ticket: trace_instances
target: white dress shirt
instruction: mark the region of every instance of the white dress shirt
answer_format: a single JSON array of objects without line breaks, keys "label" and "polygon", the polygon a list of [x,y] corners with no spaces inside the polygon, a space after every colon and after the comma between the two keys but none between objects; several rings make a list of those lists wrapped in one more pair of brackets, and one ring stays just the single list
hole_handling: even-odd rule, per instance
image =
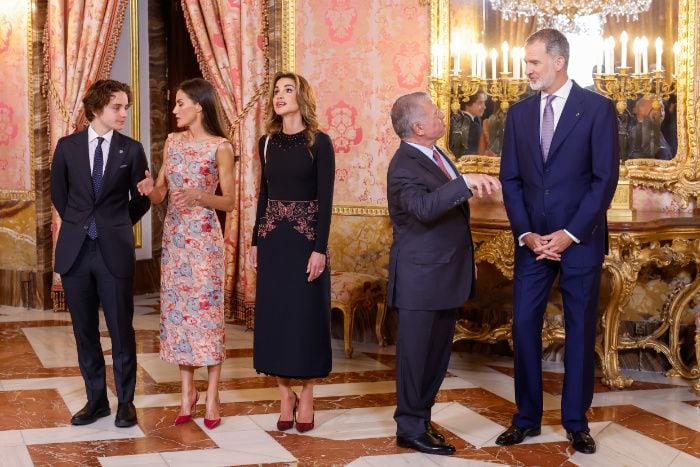
[{"label": "white dress shirt", "polygon": [[[556,97],[552,101],[551,105],[552,105],[554,121],[554,131],[555,131],[567,99],[573,86],[573,81],[569,78],[565,84],[552,94]],[[542,121],[547,99],[550,94],[542,92],[541,94],[540,109],[540,139],[541,141]]]},{"label": "white dress shirt", "polygon": [[103,162],[102,174],[106,167],[110,146],[111,140],[113,136],[114,130],[109,131],[103,135],[100,135],[94,130],[92,126],[88,126],[88,131],[89,156],[90,170],[91,174],[94,166],[95,153],[97,146],[97,138],[101,136],[105,140],[102,142]]},{"label": "white dress shirt", "polygon": [[[408,144],[416,148],[422,153],[434,164],[439,167],[439,166],[433,157],[433,150],[437,151],[441,158],[445,167],[450,175],[452,181],[453,180],[458,177],[453,168],[452,164],[448,161],[443,153],[436,146],[428,147],[407,141],[404,141]],[[461,175],[466,184],[467,188],[471,189],[471,187],[465,176]]]}]

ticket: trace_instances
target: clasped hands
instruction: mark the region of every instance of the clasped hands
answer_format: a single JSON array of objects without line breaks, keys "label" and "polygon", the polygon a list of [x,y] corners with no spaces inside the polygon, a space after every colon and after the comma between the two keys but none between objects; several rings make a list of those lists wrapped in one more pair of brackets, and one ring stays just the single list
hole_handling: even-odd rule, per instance
[{"label": "clasped hands", "polygon": [[[182,209],[199,205],[201,201],[203,192],[200,190],[189,188],[184,188],[182,189],[172,190],[171,196],[171,200],[177,208]],[[155,185],[154,180],[149,170],[145,170],[145,179],[137,183],[137,189],[142,196],[148,196],[153,192]]]},{"label": "clasped hands", "polygon": [[529,233],[522,238],[525,245],[537,255],[537,260],[547,259],[557,261],[561,261],[561,255],[573,242],[572,238],[563,230],[559,230],[547,235],[541,235],[534,233]]}]

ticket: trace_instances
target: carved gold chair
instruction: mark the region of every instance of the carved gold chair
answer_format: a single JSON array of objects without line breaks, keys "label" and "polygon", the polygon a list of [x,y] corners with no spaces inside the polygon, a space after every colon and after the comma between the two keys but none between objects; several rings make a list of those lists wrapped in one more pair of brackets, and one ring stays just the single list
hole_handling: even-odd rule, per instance
[{"label": "carved gold chair", "polygon": [[391,227],[386,208],[351,205],[334,206],[328,250],[331,266],[331,307],[342,312],[345,355],[349,358],[353,355],[353,332],[358,316],[365,317],[365,311],[370,319],[376,309],[374,324],[377,341],[381,346],[385,346],[384,324],[386,313],[386,294],[388,254],[392,236]]},{"label": "carved gold chair", "polygon": [[331,308],[340,310],[343,314],[344,342],[345,353],[348,358],[352,358],[353,348],[352,341],[355,317],[355,312],[362,308],[369,309],[376,308],[375,332],[379,345],[384,346],[385,342],[383,331],[384,322],[386,314],[386,282],[383,278],[370,274],[345,271],[331,272]]}]

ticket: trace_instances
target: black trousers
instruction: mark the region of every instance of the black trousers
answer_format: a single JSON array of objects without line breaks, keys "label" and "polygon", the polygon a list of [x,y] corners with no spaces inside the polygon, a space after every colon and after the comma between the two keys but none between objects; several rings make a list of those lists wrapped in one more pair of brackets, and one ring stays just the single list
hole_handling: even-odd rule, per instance
[{"label": "black trousers", "polygon": [[81,373],[84,378],[88,400],[98,400],[106,397],[105,360],[100,342],[99,319],[99,306],[102,305],[112,344],[112,356],[116,390],[119,402],[133,402],[136,379],[136,350],[134,329],[132,324],[134,310],[132,288],[133,278],[118,278],[111,273],[104,262],[98,240],[91,240],[87,236],[79,254],[70,270],[61,276],[67,304],[71,315]]},{"label": "black trousers", "polygon": [[394,416],[397,426],[397,435],[411,439],[425,433],[425,424],[431,420],[431,411],[437,393],[444,379],[449,362],[457,314],[457,309],[439,310],[414,310],[398,309],[398,328],[396,358],[397,407]]}]

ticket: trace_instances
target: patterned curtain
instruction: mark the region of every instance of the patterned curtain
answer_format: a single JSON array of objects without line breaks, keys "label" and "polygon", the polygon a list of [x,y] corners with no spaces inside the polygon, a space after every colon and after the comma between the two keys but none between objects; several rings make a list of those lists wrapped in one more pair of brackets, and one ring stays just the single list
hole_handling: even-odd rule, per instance
[{"label": "patterned curtain", "polygon": [[248,263],[247,258],[255,216],[260,170],[257,153],[257,141],[263,130],[263,100],[268,84],[267,35],[267,13],[265,0],[181,0],[188,28],[203,76],[215,86],[221,98],[223,110],[228,121],[231,139],[236,154],[235,175],[237,195],[236,209],[227,214],[225,234],[226,248],[226,274],[225,285],[227,314],[237,320],[245,320],[247,326],[252,328],[255,296],[255,273]]},{"label": "patterned curtain", "polygon": [[[92,82],[109,76],[122,26],[127,0],[49,0],[44,42],[44,59],[45,71],[43,90],[48,96],[50,153],[52,154],[58,139],[73,132],[80,126],[85,124],[81,101],[87,89]],[[65,304],[59,275],[54,274],[52,294],[55,311],[65,310]],[[60,223],[58,215],[53,210],[52,220],[53,243],[55,244]]]}]

